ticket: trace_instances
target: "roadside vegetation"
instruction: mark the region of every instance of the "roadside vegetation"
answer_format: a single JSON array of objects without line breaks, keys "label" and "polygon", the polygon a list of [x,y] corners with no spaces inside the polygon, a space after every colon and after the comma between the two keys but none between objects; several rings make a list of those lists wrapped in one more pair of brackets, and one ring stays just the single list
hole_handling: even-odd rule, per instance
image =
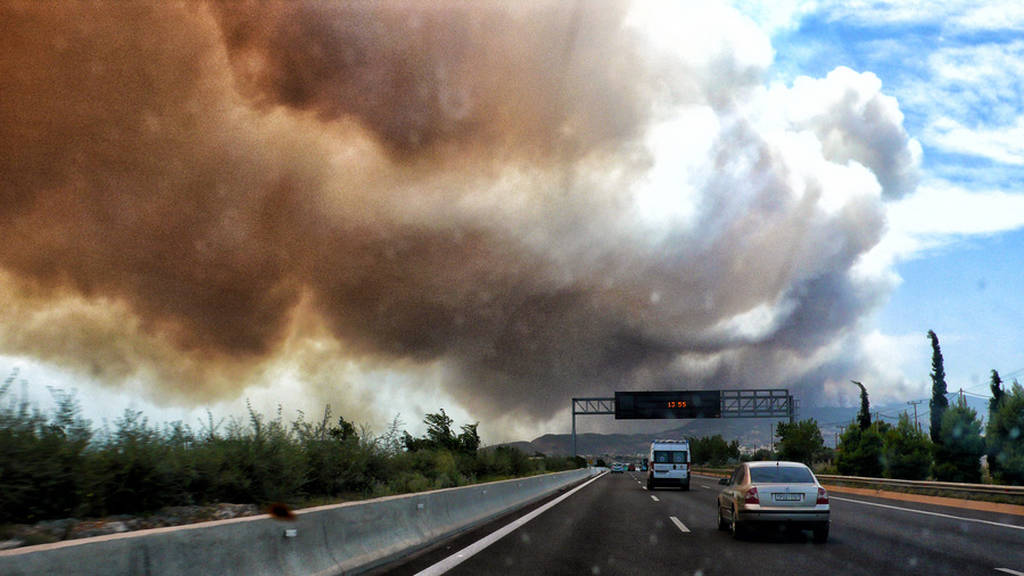
[{"label": "roadside vegetation", "polygon": [[740,457],[739,441],[727,442],[720,434],[709,437],[698,438],[694,437],[689,438],[692,464],[704,466],[719,466],[738,461]]},{"label": "roadside vegetation", "polygon": [[[991,397],[984,426],[981,415],[959,398],[950,403],[945,377],[944,363],[938,338],[932,330],[928,335],[933,350],[931,375],[933,396],[929,404],[931,429],[922,431],[904,411],[895,425],[872,419],[867,387],[860,382],[852,381],[860,390],[861,406],[856,418],[845,427],[834,450],[826,447],[818,424],[814,419],[778,424],[776,451],[760,450],[749,458],[755,460],[775,459],[799,461],[814,467],[818,472],[854,476],[911,480],[931,480],[966,483],[991,483],[1007,485],[1024,485],[1024,388],[1016,380],[1007,388],[997,371],[992,369],[990,383]],[[695,464],[715,467],[740,460],[738,451],[723,451],[724,439],[691,439]],[[987,468],[981,464],[984,455]]]},{"label": "roadside vegetation", "polygon": [[[950,404],[945,379],[944,363],[938,338],[932,330],[927,334],[932,346],[932,398],[929,404],[931,428],[927,433],[916,427],[907,413],[901,414],[896,425],[872,420],[867,388],[859,382],[852,382],[861,389],[861,408],[855,420],[843,430],[834,454],[825,448],[816,422],[809,420],[793,424],[779,424],[779,458],[798,460],[815,466],[820,470],[833,471],[842,475],[915,480],[932,480],[969,483],[990,482],[1009,485],[1024,485],[1024,387],[1015,381],[1009,388],[1005,387],[997,371],[991,371],[991,397],[985,426],[978,412],[959,399]],[[987,456],[987,477],[982,466],[982,456]]]},{"label": "roadside vegetation", "polygon": [[457,429],[443,410],[426,416],[427,434],[417,438],[402,430],[403,423],[396,417],[381,435],[332,415],[329,407],[314,421],[302,415],[287,423],[280,410],[272,418],[248,408],[248,418],[215,421],[211,415],[196,427],[180,422],[153,425],[141,412],[128,410],[111,425],[97,429],[82,417],[74,394],[54,390],[55,408],[48,413],[10,396],[11,377],[0,388],[0,524],[29,523],[56,518],[146,514],[167,507],[222,503],[299,506],[436,489],[580,467],[584,462],[569,458],[532,457],[510,447],[482,448],[475,423]]}]

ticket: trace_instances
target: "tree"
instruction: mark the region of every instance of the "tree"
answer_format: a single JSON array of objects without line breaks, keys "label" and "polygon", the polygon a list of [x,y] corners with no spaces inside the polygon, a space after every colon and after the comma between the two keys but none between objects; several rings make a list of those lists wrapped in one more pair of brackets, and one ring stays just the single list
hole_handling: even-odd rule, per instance
[{"label": "tree", "polygon": [[[328,433],[332,439],[342,442],[345,442],[349,440],[358,440],[358,436],[356,432],[353,424],[347,421],[342,417],[338,417],[338,426],[329,429]],[[326,409],[329,410],[329,405]]]},{"label": "tree", "polygon": [[696,464],[722,465],[739,459],[739,441],[726,442],[720,434],[711,437],[695,438],[690,438],[691,454],[691,460]]},{"label": "tree", "polygon": [[1001,476],[1000,465],[998,454],[1001,447],[998,426],[998,413],[1005,399],[1005,392],[1002,388],[1002,381],[997,371],[993,369],[991,373],[990,386],[992,397],[989,402],[989,410],[988,423],[986,429],[986,447],[987,459],[990,475],[994,478]]},{"label": "tree", "polygon": [[883,458],[883,440],[878,428],[873,426],[863,430],[858,426],[852,424],[847,426],[840,438],[836,461],[839,474],[869,477],[882,477],[884,469]]},{"label": "tree", "polygon": [[851,382],[857,385],[861,391],[860,395],[861,403],[861,407],[857,417],[858,424],[861,430],[865,430],[871,426],[870,406],[869,405],[868,394],[864,385],[860,382],[851,380]]},{"label": "tree", "polygon": [[1024,388],[1016,380],[1007,392],[1001,397],[997,411],[990,414],[986,435],[988,457],[989,465],[995,479],[1001,483],[1008,484],[1024,485]]},{"label": "tree", "polygon": [[915,427],[907,413],[902,413],[899,418],[897,426],[889,428],[884,435],[884,472],[886,477],[899,479],[916,480],[923,480],[927,478],[932,464],[932,455],[930,442],[927,437]]},{"label": "tree", "polygon": [[933,444],[940,444],[942,440],[941,433],[941,427],[943,416],[948,407],[947,391],[942,354],[937,336],[934,331],[928,330],[928,338],[930,339],[933,352],[932,359],[932,371],[930,375],[932,380],[932,397],[929,404],[930,408],[930,434]]},{"label": "tree", "polygon": [[453,430],[454,420],[445,413],[443,408],[437,413],[428,413],[424,419],[427,429],[426,436],[419,438],[412,437],[408,432],[404,432],[402,441],[407,451],[414,452],[421,450],[447,450],[453,452],[469,454],[475,454],[480,445],[481,441],[477,430],[479,423],[469,424],[461,426],[461,432],[457,437]]},{"label": "tree", "polygon": [[780,460],[798,461],[810,465],[824,453],[824,441],[817,422],[813,419],[808,419],[803,421],[792,423],[780,422],[777,427],[777,433],[780,439],[777,449]]},{"label": "tree", "polygon": [[935,453],[933,474],[937,480],[956,482],[980,482],[981,478],[980,458],[985,452],[984,440],[981,436],[981,425],[975,410],[962,403],[947,410],[943,415],[940,430],[940,442],[935,447]]},{"label": "tree", "polygon": [[477,430],[479,422],[473,424],[469,424],[461,426],[462,433],[457,438],[459,451],[468,454],[474,454],[479,447],[481,441]]},{"label": "tree", "polygon": [[991,371],[990,386],[992,397],[989,402],[989,408],[990,418],[993,413],[997,412],[1005,395],[1005,392],[1002,388],[1002,381],[998,372],[994,369]]},{"label": "tree", "polygon": [[427,426],[427,431],[426,438],[436,447],[451,449],[456,449],[458,445],[458,441],[452,429],[454,420],[446,414],[443,408],[437,413],[429,413],[424,417],[424,422]]}]

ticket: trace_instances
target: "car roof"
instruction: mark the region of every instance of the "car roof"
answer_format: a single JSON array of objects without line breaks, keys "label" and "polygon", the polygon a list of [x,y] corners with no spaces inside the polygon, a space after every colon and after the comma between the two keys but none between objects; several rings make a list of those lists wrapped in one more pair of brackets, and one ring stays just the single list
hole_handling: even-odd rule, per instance
[{"label": "car roof", "polygon": [[807,466],[801,462],[785,461],[758,461],[754,462],[747,462],[748,466],[752,468],[767,467],[777,466],[782,467],[782,466],[791,467],[798,467],[807,468]]}]

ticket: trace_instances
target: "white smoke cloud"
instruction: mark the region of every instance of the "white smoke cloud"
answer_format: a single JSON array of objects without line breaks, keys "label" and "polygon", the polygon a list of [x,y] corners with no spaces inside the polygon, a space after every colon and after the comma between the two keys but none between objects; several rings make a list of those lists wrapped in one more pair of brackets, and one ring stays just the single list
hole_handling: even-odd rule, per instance
[{"label": "white smoke cloud", "polygon": [[[292,388],[379,423],[393,413],[442,408],[484,420],[484,436],[495,441],[560,421],[573,395],[605,395],[620,389],[789,386],[813,402],[855,368],[844,349],[893,286],[889,274],[856,268],[886,232],[886,203],[915,187],[921,147],[904,131],[899,107],[873,75],[840,68],[820,79],[802,78],[790,86],[768,84],[773,47],[752,21],[730,8],[593,5],[574,11],[555,3],[514,10],[446,4],[428,10],[390,5],[360,9],[316,3],[269,4],[259,19],[227,2],[192,10],[169,6],[145,9],[139,23],[82,10],[81,22],[101,21],[83,58],[99,64],[118,41],[112,21],[150,28],[130,36],[147,59],[130,56],[95,79],[78,66],[53,69],[51,47],[18,43],[42,31],[32,18],[17,20],[25,33],[0,46],[28,62],[15,77],[8,105],[0,105],[0,142],[20,153],[0,166],[18,168],[16,182],[0,188],[0,219],[20,232],[0,264],[6,285],[23,287],[10,303],[29,319],[56,303],[72,301],[90,314],[58,316],[44,327],[5,322],[0,329],[0,350],[78,369],[107,385],[147,375],[155,397],[185,402],[225,399],[289,381]],[[32,140],[15,107],[32,107],[41,77],[62,89],[83,86],[95,102],[87,106],[62,92],[44,98],[37,120],[75,111],[74,138]],[[136,85],[135,105],[112,116],[119,139],[103,140],[93,119],[111,116],[109,100],[122,71],[161,78],[152,89]],[[91,241],[53,244],[43,236],[55,229]],[[41,208],[89,205],[84,214]],[[41,5],[38,21],[63,21]],[[47,158],[70,159],[43,173]],[[175,126],[174,147],[159,126]],[[197,51],[206,65],[192,70]],[[379,27],[356,25],[377,17]]]}]

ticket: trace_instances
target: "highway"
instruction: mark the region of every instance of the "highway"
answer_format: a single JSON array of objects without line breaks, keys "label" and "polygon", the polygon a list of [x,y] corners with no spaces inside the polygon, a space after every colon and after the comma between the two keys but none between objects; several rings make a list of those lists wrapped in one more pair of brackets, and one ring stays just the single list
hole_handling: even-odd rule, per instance
[{"label": "highway", "polygon": [[[507,534],[492,533],[514,520],[503,519],[401,565],[387,567],[386,572],[396,574],[449,574],[624,575],[679,574],[707,576],[728,575],[878,575],[887,574],[1024,576],[1024,517],[835,493],[831,494],[832,528],[828,543],[812,544],[809,533],[766,532],[739,541],[716,528],[715,499],[719,488],[716,478],[694,476],[690,492],[666,489],[649,492],[642,487],[643,472],[603,475],[564,498],[518,527],[506,527]],[[447,570],[440,563],[490,534],[494,542]]]}]

